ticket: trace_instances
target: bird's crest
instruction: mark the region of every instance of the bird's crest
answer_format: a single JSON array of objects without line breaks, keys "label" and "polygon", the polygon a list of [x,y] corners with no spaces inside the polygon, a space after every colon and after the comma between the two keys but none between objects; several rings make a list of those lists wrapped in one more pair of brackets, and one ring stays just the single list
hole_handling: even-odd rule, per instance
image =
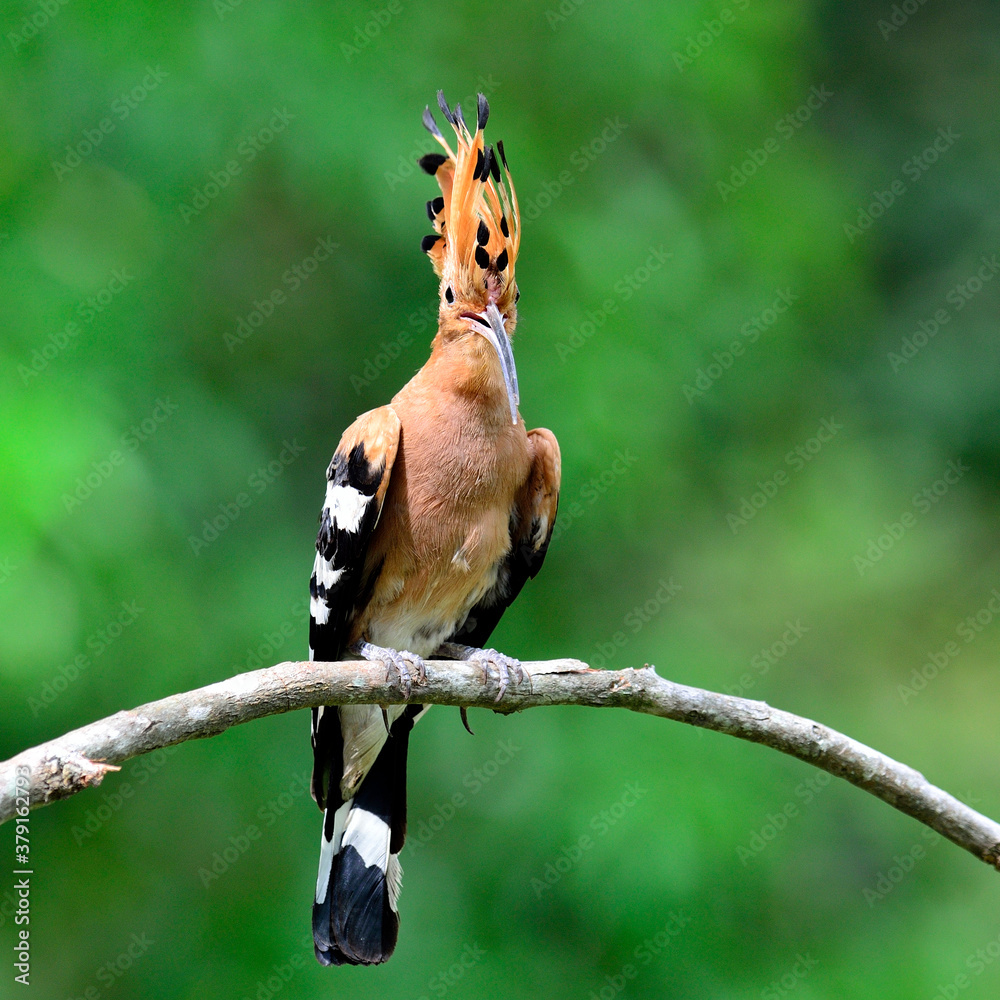
[{"label": "bird's crest", "polygon": [[502,143],[498,142],[495,150],[484,143],[483,132],[490,112],[485,95],[478,94],[476,130],[471,134],[458,104],[451,110],[441,91],[437,94],[439,107],[456,134],[456,148],[454,152],[440,131],[429,107],[424,110],[423,123],[445,150],[445,155],[432,153],[421,158],[420,167],[437,178],[442,194],[427,203],[427,211],[436,231],[421,243],[448,295],[477,304],[495,303],[502,313],[512,306],[517,294],[514,271],[520,240],[520,220],[518,204]]}]

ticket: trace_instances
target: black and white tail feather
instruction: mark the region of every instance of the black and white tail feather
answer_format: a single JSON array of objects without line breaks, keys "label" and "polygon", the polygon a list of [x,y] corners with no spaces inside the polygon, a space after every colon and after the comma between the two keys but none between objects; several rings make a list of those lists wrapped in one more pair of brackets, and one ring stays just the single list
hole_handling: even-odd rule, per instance
[{"label": "black and white tail feather", "polygon": [[[398,901],[402,873],[399,858],[406,832],[406,760],[409,733],[421,706],[394,706],[390,713],[390,729],[356,793],[344,802],[336,790],[327,798],[321,840],[320,860],[313,911],[313,931],[316,956],[322,964],[375,964],[385,961],[395,949],[399,926]],[[381,709],[371,706],[351,706],[340,709],[327,709],[323,715],[338,716],[343,712],[377,715],[377,724],[385,731]],[[332,742],[336,742],[336,734],[331,731]]]}]

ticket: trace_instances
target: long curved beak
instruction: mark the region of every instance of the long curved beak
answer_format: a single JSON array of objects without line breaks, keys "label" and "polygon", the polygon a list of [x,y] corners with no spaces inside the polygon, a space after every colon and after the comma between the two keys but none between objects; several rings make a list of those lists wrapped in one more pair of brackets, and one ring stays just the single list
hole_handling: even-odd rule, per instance
[{"label": "long curved beak", "polygon": [[473,330],[486,338],[496,350],[499,358],[507,392],[513,424],[517,424],[518,418],[517,408],[519,403],[519,395],[517,375],[510,339],[506,332],[502,316],[494,303],[489,303],[484,314],[477,316],[475,320],[471,320],[470,325]]}]

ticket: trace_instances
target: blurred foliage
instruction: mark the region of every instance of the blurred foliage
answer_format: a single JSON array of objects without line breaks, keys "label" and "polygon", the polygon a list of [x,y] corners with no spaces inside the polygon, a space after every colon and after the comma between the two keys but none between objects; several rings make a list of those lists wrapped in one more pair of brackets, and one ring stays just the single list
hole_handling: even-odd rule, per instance
[{"label": "blurred foliage", "polygon": [[[528,659],[572,654],[612,668],[651,662],[676,681],[746,694],[826,722],[905,761],[987,813],[1000,814],[996,668],[1000,629],[987,605],[1000,581],[996,495],[1000,474],[997,350],[1000,20],[995,4],[726,2],[621,5],[574,0],[506,6],[183,0],[168,4],[11,1],[2,6],[0,57],[0,646],[3,756],[109,713],[306,651],[303,605],[325,466],[343,428],[360,412],[385,402],[423,362],[433,330],[435,279],[418,249],[435,184],[412,166],[431,147],[419,114],[441,86],[452,101],[485,89],[493,108],[488,134],[505,141],[525,215],[517,353],[526,423],[554,429],[563,451],[562,525],[544,568],[496,631],[496,646]],[[998,939],[996,878],[981,864],[865,794],[770,751],[660,720],[576,708],[473,718],[474,740],[451,711],[433,710],[412,740],[400,947],[383,969],[320,969],[307,941],[320,818],[301,786],[310,761],[305,713],[270,719],[128,765],[99,788],[33,814],[35,996],[144,998],[378,996],[924,997],[967,974],[970,998],[998,993],[1000,964],[974,955]]]}]

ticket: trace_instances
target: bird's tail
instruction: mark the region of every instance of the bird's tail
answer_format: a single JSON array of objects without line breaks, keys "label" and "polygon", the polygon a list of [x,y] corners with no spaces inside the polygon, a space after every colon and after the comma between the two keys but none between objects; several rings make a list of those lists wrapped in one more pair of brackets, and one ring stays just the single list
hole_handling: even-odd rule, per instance
[{"label": "bird's tail", "polygon": [[[338,759],[329,766],[319,869],[313,908],[313,932],[316,957],[323,965],[371,965],[387,961],[396,946],[399,923],[397,904],[402,873],[399,858],[406,832],[406,761],[409,735],[419,706],[409,706],[391,725],[390,731],[367,774],[351,798],[343,801],[338,786],[343,761],[341,733],[323,733]],[[327,708],[322,720],[339,729],[338,709]]]}]

